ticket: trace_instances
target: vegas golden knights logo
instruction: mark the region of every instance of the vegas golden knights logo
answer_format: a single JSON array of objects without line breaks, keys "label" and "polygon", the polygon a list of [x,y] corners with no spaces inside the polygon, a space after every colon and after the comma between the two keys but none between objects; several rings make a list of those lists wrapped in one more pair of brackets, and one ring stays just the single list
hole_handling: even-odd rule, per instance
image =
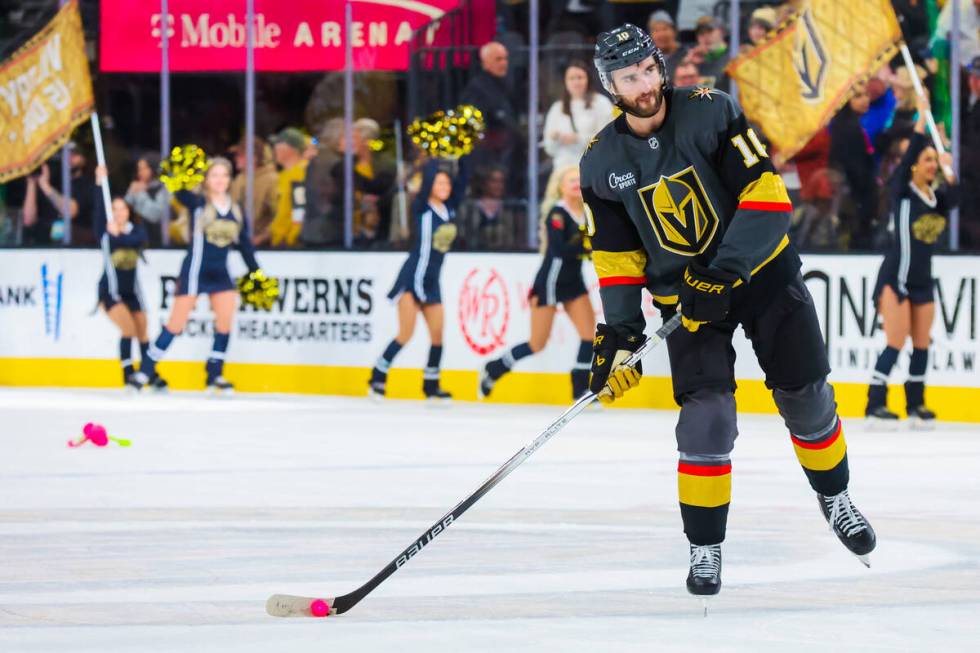
[{"label": "vegas golden knights logo", "polygon": [[824,83],[830,62],[811,14],[811,10],[807,9],[796,23],[793,44],[793,65],[799,77],[801,88],[801,97],[808,102],[818,102],[822,101]]},{"label": "vegas golden knights logo", "polygon": [[694,256],[704,251],[712,240],[719,224],[719,219],[712,206],[693,166],[669,176],[661,176],[659,181],[638,190],[645,210],[662,248],[684,256]]}]

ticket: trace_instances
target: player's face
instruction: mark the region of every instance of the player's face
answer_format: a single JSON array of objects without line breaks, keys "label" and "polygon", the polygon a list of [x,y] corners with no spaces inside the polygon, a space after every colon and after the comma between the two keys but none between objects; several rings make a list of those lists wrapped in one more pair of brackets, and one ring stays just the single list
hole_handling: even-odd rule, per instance
[{"label": "player's face", "polygon": [[560,193],[563,200],[573,200],[582,198],[580,183],[580,175],[578,169],[573,169],[564,174],[560,186]]},{"label": "player's face", "polygon": [[227,193],[230,185],[230,172],[226,166],[222,165],[212,165],[208,170],[205,179],[205,189],[211,193],[222,194]]},{"label": "player's face", "polygon": [[129,221],[130,217],[129,207],[124,200],[120,198],[117,198],[112,201],[112,216],[115,223],[119,225],[123,225]]},{"label": "player's face", "polygon": [[918,160],[915,166],[915,172],[921,179],[927,183],[932,183],[937,176],[939,165],[937,153],[935,149],[931,147],[926,147],[919,155]]},{"label": "player's face", "polygon": [[433,181],[432,189],[430,195],[431,198],[444,202],[449,198],[452,190],[452,185],[449,175],[443,172],[439,172],[436,176]]},{"label": "player's face", "polygon": [[621,104],[633,114],[642,118],[654,117],[660,110],[663,102],[661,89],[662,81],[659,68],[653,57],[649,57],[645,60],[632,66],[612,72],[613,87],[620,99]]}]

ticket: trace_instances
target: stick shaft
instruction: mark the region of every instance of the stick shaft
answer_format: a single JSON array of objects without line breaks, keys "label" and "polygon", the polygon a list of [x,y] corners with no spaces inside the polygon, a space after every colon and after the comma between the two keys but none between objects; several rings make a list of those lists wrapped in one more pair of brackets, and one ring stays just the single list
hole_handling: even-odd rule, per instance
[{"label": "stick shaft", "polygon": [[[407,562],[447,528],[467,510],[569,423],[575,417],[596,400],[597,396],[590,392],[578,400],[546,429],[499,468],[475,491],[461,501],[434,524],[369,581],[351,593],[336,597],[331,603],[331,611],[340,614],[349,610]],[[625,361],[623,365],[633,365],[662,342],[682,322],[679,312],[659,328],[654,336],[647,339],[641,347]]]}]

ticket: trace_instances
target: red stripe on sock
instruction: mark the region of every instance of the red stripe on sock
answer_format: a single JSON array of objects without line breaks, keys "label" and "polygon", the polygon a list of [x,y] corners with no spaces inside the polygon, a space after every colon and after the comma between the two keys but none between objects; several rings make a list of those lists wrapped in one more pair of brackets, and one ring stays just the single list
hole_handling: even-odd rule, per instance
[{"label": "red stripe on sock", "polygon": [[731,473],[731,464],[721,465],[716,466],[698,465],[683,462],[679,462],[677,472],[697,476],[721,476]]},{"label": "red stripe on sock", "polygon": [[645,285],[646,281],[646,276],[640,276],[636,277],[630,276],[612,276],[598,279],[600,287],[604,287],[622,285]]},{"label": "red stripe on sock", "polygon": [[816,450],[824,449],[832,445],[840,436],[842,432],[842,424],[839,419],[834,434],[825,440],[818,442],[811,442],[802,440],[791,434],[791,439],[795,445],[805,449]]}]

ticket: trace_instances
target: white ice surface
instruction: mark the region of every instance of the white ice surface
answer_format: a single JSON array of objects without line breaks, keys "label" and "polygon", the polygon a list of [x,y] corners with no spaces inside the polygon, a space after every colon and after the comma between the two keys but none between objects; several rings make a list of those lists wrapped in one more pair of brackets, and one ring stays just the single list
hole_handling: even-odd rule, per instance
[{"label": "white ice surface", "polygon": [[[582,415],[352,611],[323,620],[279,620],[264,615],[264,600],[273,592],[329,596],[346,593],[363,583],[556,417],[559,408],[459,404],[443,410],[412,402],[369,403],[360,399],[243,395],[225,401],[188,394],[130,397],[117,392],[2,389],[0,393],[0,650],[4,653],[398,651],[508,652],[513,651],[976,651],[980,628],[980,429],[948,424],[933,432],[866,433],[860,420],[847,423],[852,495],[878,531],[879,546],[867,571],[829,534],[777,417],[745,416],[734,455],[734,494],[724,552],[724,586],[707,619],[684,588],[687,550],[676,501],[674,412],[593,410]],[[132,448],[65,447],[86,421],[103,422],[112,435],[133,439]]]}]

